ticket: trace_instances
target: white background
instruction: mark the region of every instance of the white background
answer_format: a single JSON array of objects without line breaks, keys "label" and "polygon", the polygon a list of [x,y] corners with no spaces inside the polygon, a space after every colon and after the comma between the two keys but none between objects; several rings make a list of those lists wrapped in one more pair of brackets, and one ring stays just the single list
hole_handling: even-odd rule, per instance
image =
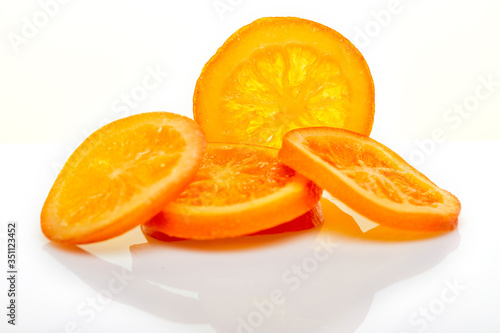
[{"label": "white background", "polygon": [[[6,309],[1,311],[1,332],[236,332],[241,319],[247,322],[257,310],[255,303],[267,304],[271,290],[282,290],[287,298],[261,324],[240,328],[240,332],[500,332],[500,269],[498,270],[500,222],[497,210],[499,198],[500,104],[500,3],[494,0],[304,1],[199,0],[195,1],[72,1],[50,8],[52,16],[43,15],[42,4],[50,1],[0,1],[0,202],[1,270],[6,272],[5,235],[7,221],[18,221],[19,264],[18,327],[7,325]],[[62,163],[87,135],[105,123],[128,114],[161,110],[192,116],[192,92],[202,66],[232,32],[262,16],[299,16],[328,25],[346,36],[361,50],[371,68],[376,90],[376,113],[372,136],[395,150],[438,184],[456,195],[463,204],[458,230],[443,237],[417,242],[382,243],[331,236],[338,247],[295,290],[285,277],[290,269],[313,256],[321,229],[296,235],[204,244],[148,245],[138,228],[112,241],[84,247],[78,251],[63,250],[45,240],[39,228],[39,212]],[[124,107],[122,97],[135,92],[152,70],[159,72],[158,85],[130,107]],[[101,294],[124,268],[130,277],[112,299],[92,308],[89,304]],[[1,272],[0,304],[7,303],[7,283]],[[420,312],[430,308],[427,320]],[[449,285],[460,285],[454,294]]]}]

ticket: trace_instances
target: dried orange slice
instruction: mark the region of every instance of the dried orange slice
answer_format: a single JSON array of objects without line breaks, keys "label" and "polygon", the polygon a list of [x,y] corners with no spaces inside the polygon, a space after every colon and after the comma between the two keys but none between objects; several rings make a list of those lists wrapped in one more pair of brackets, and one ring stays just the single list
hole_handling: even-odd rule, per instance
[{"label": "dried orange slice", "polygon": [[291,130],[283,139],[283,145],[279,153],[279,160],[315,182],[348,207],[377,223],[390,227],[409,230],[428,231],[442,231],[451,230],[456,227],[461,205],[457,198],[450,193],[438,187],[390,149],[370,138],[347,130],[323,127]]},{"label": "dried orange slice", "polygon": [[314,184],[277,160],[278,149],[240,144],[209,143],[200,168],[197,173],[194,180],[178,198],[165,207],[162,212],[146,223],[146,227],[154,229],[170,236],[192,239],[210,239],[234,237],[249,234],[273,227],[300,216],[315,206],[321,196],[322,190]]},{"label": "dried orange slice", "polygon": [[327,126],[343,128],[369,135],[372,128],[374,113],[374,85],[367,63],[359,51],[344,36],[330,28],[315,22],[293,17],[269,17],[259,19],[235,32],[223,45],[204,67],[197,82],[194,95],[194,118],[201,126],[209,142],[226,142],[245,143],[280,148],[284,134],[292,129],[315,126]]},{"label": "dried orange slice", "polygon": [[[262,230],[248,235],[249,236],[272,235],[306,230],[314,228],[324,222],[324,218],[321,204],[319,202],[314,208],[296,218],[291,221],[278,225],[269,229]],[[173,242],[186,240],[187,239],[170,236],[149,226],[141,225],[141,229],[144,235],[163,242]]]},{"label": "dried orange slice", "polygon": [[151,218],[184,189],[194,176],[200,164],[206,145],[205,139],[197,124],[192,120],[182,116],[164,112],[154,112],[141,114],[118,120],[103,127],[92,134],[78,147],[65,164],[50,191],[41,212],[41,225],[43,233],[51,240],[69,244],[80,244],[101,241],[119,235]]}]

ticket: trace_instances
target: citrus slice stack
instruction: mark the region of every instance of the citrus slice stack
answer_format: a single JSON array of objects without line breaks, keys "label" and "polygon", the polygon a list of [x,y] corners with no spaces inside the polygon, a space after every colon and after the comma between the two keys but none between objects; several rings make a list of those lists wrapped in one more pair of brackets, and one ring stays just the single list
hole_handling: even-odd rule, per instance
[{"label": "citrus slice stack", "polygon": [[371,131],[374,114],[374,85],[367,63],[359,51],[344,36],[330,28],[312,21],[291,17],[269,17],[257,20],[235,32],[208,62],[204,67],[197,82],[194,95],[194,118],[201,126],[208,142],[222,142],[245,143],[279,148],[286,132],[296,128],[319,126],[327,126],[343,128],[368,135]]},{"label": "citrus slice stack", "polygon": [[279,155],[281,161],[315,182],[348,207],[379,224],[394,228],[422,231],[443,231],[452,230],[456,227],[461,205],[457,198],[450,193],[438,187],[387,147],[366,136],[342,129],[320,127],[293,130],[286,134]]},{"label": "citrus slice stack", "polygon": [[321,198],[322,190],[317,186],[277,160],[278,149],[239,144],[210,143],[195,178],[185,190],[159,214],[145,224],[147,228],[175,237],[193,239],[214,239],[241,236],[271,228],[300,216],[313,208]]},{"label": "citrus slice stack", "polygon": [[62,169],[49,193],[41,212],[41,225],[43,233],[50,239],[58,242],[70,244],[80,244],[101,241],[119,235],[136,226],[149,220],[179,194],[193,178],[200,164],[206,145],[205,139],[197,124],[186,117],[164,112],[154,112],[141,114],[118,120],[103,127],[87,138],[70,157]]},{"label": "citrus slice stack", "polygon": [[367,63],[359,51],[341,34],[319,23],[294,17],[270,17],[257,20],[235,32],[205,65],[196,84],[193,100],[194,121],[179,115],[162,112],[140,114],[116,121],[96,131],[81,144],[67,161],[50,191],[41,212],[41,230],[51,240],[68,244],[82,244],[100,241],[119,235],[140,224],[145,235],[168,241],[179,239],[213,239],[304,230],[321,224],[323,217],[319,201],[324,188],[350,210],[387,227],[421,232],[440,232],[455,229],[461,206],[457,198],[437,186],[388,148],[369,138],[374,118],[374,85]]}]

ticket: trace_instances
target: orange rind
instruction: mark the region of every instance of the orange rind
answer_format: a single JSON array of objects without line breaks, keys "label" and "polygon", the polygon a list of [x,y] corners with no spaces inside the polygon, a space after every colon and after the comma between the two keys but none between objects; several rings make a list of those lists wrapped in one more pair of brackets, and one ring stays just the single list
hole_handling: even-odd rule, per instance
[{"label": "orange rind", "polygon": [[[247,235],[250,236],[259,236],[281,234],[302,231],[312,229],[320,225],[324,222],[324,218],[321,204],[319,202],[314,208],[294,219],[269,229],[262,230],[258,232]],[[167,242],[185,241],[186,239],[170,236],[149,226],[141,225],[141,230],[146,237],[150,237],[156,240]]]}]

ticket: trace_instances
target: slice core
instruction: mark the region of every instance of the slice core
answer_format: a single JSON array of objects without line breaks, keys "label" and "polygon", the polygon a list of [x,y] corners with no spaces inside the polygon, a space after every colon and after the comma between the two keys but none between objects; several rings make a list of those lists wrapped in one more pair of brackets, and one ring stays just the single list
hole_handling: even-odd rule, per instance
[{"label": "slice core", "polygon": [[221,121],[227,135],[236,138],[240,135],[242,124],[246,126],[246,134],[254,139],[256,144],[279,147],[283,136],[290,129],[326,124],[337,127],[343,127],[346,123],[349,115],[350,101],[349,95],[352,90],[333,56],[319,54],[313,47],[296,43],[288,43],[283,45],[271,45],[255,51],[234,70],[226,83],[220,109],[221,114],[232,114],[232,117],[223,117]]}]

